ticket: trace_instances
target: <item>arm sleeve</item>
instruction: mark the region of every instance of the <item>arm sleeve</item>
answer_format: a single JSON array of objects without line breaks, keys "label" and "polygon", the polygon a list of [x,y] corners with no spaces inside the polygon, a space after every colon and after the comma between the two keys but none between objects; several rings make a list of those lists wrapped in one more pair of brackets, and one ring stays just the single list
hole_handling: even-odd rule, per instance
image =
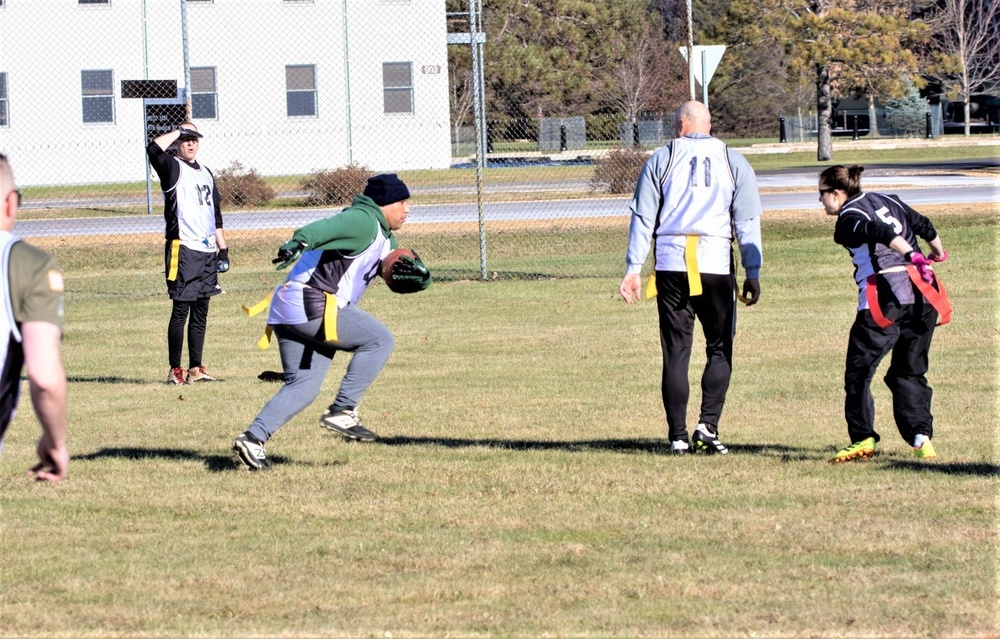
[{"label": "arm sleeve", "polygon": [[339,249],[346,250],[350,254],[355,254],[365,249],[371,242],[377,232],[377,225],[367,213],[349,208],[336,215],[313,222],[296,230],[292,239],[304,242],[309,249]]},{"label": "arm sleeve", "polygon": [[760,221],[763,211],[756,180],[755,173],[747,160],[738,152],[727,149],[735,183],[735,189],[732,210],[735,233],[746,278],[751,279],[759,279],[759,272],[763,264],[761,229]]},{"label": "arm sleeve", "polygon": [[749,279],[759,279],[759,273],[763,264],[760,217],[756,217],[748,220],[739,220],[733,221],[741,258],[741,262],[745,273],[745,277]]},{"label": "arm sleeve", "polygon": [[215,222],[217,228],[223,228],[223,220],[221,210],[221,196],[218,189],[217,184],[215,181],[214,174],[206,168],[213,179],[213,199]]},{"label": "arm sleeve", "polygon": [[163,150],[153,141],[147,145],[147,154],[151,166],[157,174],[160,180],[162,189],[166,191],[173,187],[178,181],[180,173],[180,168],[173,156]]},{"label": "arm sleeve", "polygon": [[727,150],[735,182],[735,191],[732,207],[734,220],[738,222],[762,217],[763,211],[756,180],[755,173],[747,160],[739,153],[728,148]]},{"label": "arm sleeve", "polygon": [[629,233],[629,241],[626,257],[626,274],[640,273],[649,253],[654,225],[660,209],[661,195],[659,182],[660,166],[669,165],[670,147],[667,145],[652,155],[645,164],[638,179],[633,199],[630,206],[631,217]]},{"label": "arm sleeve", "polygon": [[848,248],[855,248],[870,242],[876,242],[888,246],[896,236],[892,226],[879,222],[872,221],[859,212],[851,211],[840,216],[836,222],[834,234],[834,242]]},{"label": "arm sleeve", "polygon": [[895,195],[885,196],[892,200],[900,206],[906,216],[909,226],[917,236],[926,241],[930,242],[937,238],[938,234],[932,222],[925,216],[915,210],[905,203]]},{"label": "arm sleeve", "polygon": [[39,321],[53,324],[61,328],[63,324],[63,309],[64,287],[62,273],[54,258],[40,250],[23,242],[17,242],[11,250],[10,275],[11,285],[17,289],[16,294],[11,296],[15,318],[19,322]]}]

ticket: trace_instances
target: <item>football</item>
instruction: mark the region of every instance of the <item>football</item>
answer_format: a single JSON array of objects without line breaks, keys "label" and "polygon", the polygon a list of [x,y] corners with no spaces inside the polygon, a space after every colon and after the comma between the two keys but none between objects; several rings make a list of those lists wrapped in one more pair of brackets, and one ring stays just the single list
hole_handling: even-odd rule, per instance
[{"label": "football", "polygon": [[392,287],[393,283],[391,280],[391,273],[393,265],[404,255],[412,258],[416,258],[412,250],[403,248],[397,248],[389,253],[382,261],[381,274],[386,283]]}]

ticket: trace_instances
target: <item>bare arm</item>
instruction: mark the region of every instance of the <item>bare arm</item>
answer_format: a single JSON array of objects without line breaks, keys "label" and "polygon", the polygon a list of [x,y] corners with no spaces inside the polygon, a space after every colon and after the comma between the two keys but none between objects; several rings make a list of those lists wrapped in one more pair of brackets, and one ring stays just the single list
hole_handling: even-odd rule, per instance
[{"label": "bare arm", "polygon": [[67,474],[69,458],[66,442],[67,398],[67,383],[60,353],[61,329],[54,324],[40,321],[27,321],[21,327],[22,341],[32,403],[43,432],[37,447],[39,461],[28,473],[40,481],[60,482]]}]

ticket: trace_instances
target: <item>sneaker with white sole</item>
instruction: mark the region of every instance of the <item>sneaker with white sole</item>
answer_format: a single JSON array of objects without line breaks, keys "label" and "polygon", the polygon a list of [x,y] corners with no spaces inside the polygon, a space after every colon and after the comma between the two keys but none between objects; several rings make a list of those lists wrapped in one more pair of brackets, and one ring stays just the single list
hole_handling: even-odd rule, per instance
[{"label": "sneaker with white sole", "polygon": [[204,366],[190,368],[187,372],[187,379],[188,383],[199,382],[219,381],[216,378],[208,374]]},{"label": "sneaker with white sole", "polygon": [[356,411],[351,409],[335,410],[327,409],[321,418],[320,423],[322,427],[339,434],[347,438],[364,442],[376,441],[376,435],[362,425]]},{"label": "sneaker with white sole", "polygon": [[709,426],[700,422],[692,437],[695,450],[701,451],[711,455],[716,453],[725,455],[729,453],[728,449],[722,444],[718,437],[717,433],[713,432]]},{"label": "sneaker with white sole", "polygon": [[271,466],[267,460],[263,443],[259,442],[248,433],[244,432],[233,441],[232,448],[235,452],[239,460],[250,470],[270,470]]},{"label": "sneaker with white sole", "polygon": [[173,385],[183,385],[188,383],[185,376],[185,370],[179,367],[171,368],[171,369],[167,379],[167,383]]},{"label": "sneaker with white sole", "polygon": [[874,456],[876,451],[876,441],[873,436],[857,442],[856,442],[837,452],[834,457],[830,459],[830,463],[836,464],[849,462],[855,460],[862,460],[870,458]]}]

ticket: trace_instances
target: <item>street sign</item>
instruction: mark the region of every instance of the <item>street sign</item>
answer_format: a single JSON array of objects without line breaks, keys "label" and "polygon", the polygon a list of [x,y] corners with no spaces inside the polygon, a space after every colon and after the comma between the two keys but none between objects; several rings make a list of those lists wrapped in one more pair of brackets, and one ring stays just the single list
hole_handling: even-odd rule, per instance
[{"label": "street sign", "polygon": [[[710,81],[721,59],[726,48],[726,45],[709,45],[705,46],[692,46],[694,62],[689,64],[689,72],[693,79],[700,84],[704,83],[707,85]],[[688,47],[680,47],[680,51],[686,62],[688,58]]]},{"label": "street sign", "polygon": [[177,84],[176,80],[121,80],[121,97],[124,99],[147,98],[152,99],[166,99],[177,97]]},{"label": "street sign", "polygon": [[145,105],[146,135],[147,144],[157,137],[167,132],[177,129],[180,124],[187,120],[186,106],[184,102],[147,101]]}]

